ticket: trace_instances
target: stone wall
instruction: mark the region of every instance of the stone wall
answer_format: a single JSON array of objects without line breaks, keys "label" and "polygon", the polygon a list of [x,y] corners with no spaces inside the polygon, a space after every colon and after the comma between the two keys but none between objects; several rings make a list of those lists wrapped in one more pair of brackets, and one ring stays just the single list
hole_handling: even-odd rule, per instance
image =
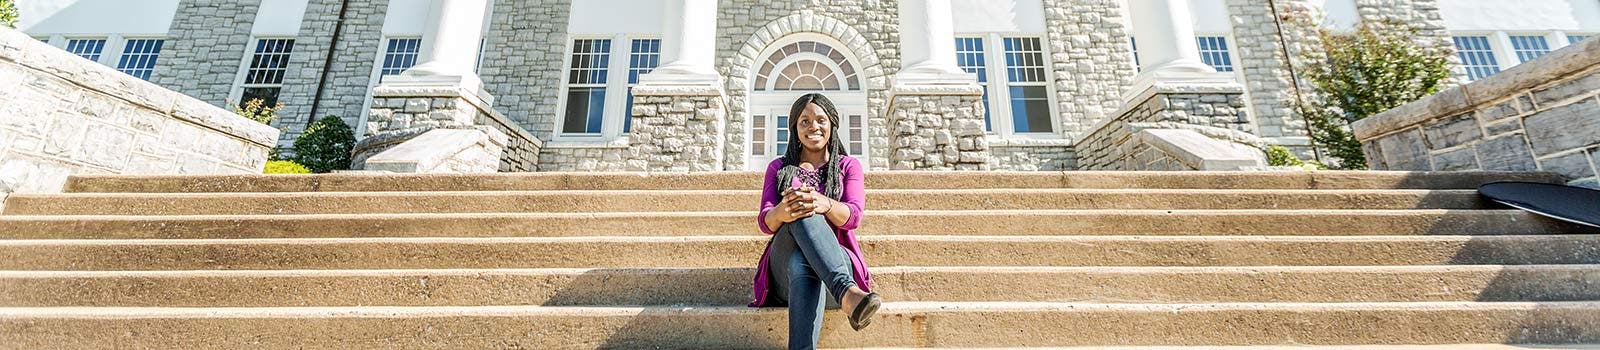
[{"label": "stone wall", "polygon": [[152,72],[151,81],[158,85],[218,106],[225,106],[250,42],[251,32],[261,0],[181,0],[166,38],[161,56]]},{"label": "stone wall", "polygon": [[723,121],[727,110],[720,89],[716,87],[667,87],[641,86],[634,89],[635,102],[630,116],[633,120],[625,162],[628,171],[716,171],[722,169],[724,152],[722,145],[724,141]]},{"label": "stone wall", "polygon": [[492,16],[479,74],[483,81],[485,90],[495,97],[494,107],[539,140],[550,140],[558,113],[557,107],[564,70],[562,66],[567,46],[567,31],[571,0],[493,0]]},{"label": "stone wall", "polygon": [[726,125],[727,129],[724,170],[745,170],[749,130],[748,94],[751,89],[749,81],[757,55],[775,40],[791,33],[808,32],[831,36],[844,44],[860,60],[858,70],[868,95],[866,122],[869,168],[886,170],[889,166],[889,127],[887,117],[889,77],[900,69],[898,22],[898,3],[891,0],[721,0],[719,8],[716,66],[724,77],[729,109]]},{"label": "stone wall", "polygon": [[571,144],[551,145],[542,149],[539,159],[539,171],[581,171],[586,172],[603,171],[614,172],[639,170],[630,170],[628,162],[630,145],[620,141],[594,145]]},{"label": "stone wall", "polygon": [[[1121,0],[1044,0],[1046,33],[1056,96],[1056,111],[1062,124],[1059,131],[1063,136],[1078,136],[1100,121],[1112,116],[1124,103],[1122,95],[1136,71],[1133,62],[1128,30],[1122,17]],[[997,104],[1005,101],[990,101]]]},{"label": "stone wall", "polygon": [[1455,50],[1451,35],[1441,14],[1437,0],[1355,0],[1358,14],[1360,20],[1397,25],[1402,29],[1416,31],[1415,38],[1418,44],[1426,49],[1448,54],[1448,58],[1455,68],[1450,79],[1440,84],[1442,88],[1449,88],[1467,81],[1465,71],[1459,68],[1461,64],[1458,56],[1454,55]]},{"label": "stone wall", "polygon": [[1140,152],[1138,132],[1151,129],[1174,129],[1194,131],[1222,142],[1239,143],[1261,147],[1261,140],[1251,132],[1241,86],[1229,84],[1221,85],[1158,85],[1140,94],[1115,118],[1103,121],[1081,137],[1075,145],[1078,158],[1078,168],[1084,170],[1144,170],[1143,164],[1150,164],[1138,158]]},{"label": "stone wall", "polygon": [[1049,139],[1034,140],[1030,139],[1005,139],[991,138],[987,141],[991,159],[989,163],[991,170],[1032,171],[1057,171],[1074,170],[1078,168],[1077,155],[1069,140]]},{"label": "stone wall", "polygon": [[486,127],[496,130],[508,138],[504,143],[504,151],[499,160],[499,172],[524,172],[540,170],[539,155],[544,143],[492,108],[480,97],[456,88],[408,87],[379,86],[373,90],[374,98],[364,138],[355,146],[353,164],[360,164],[362,160],[434,129],[476,129]]},{"label": "stone wall", "polygon": [[891,170],[989,170],[990,157],[983,124],[982,89],[975,85],[956,88],[896,87],[890,109],[892,132]]},{"label": "stone wall", "polygon": [[1308,81],[1294,81],[1294,70],[1308,67],[1306,57],[1322,57],[1319,37],[1314,19],[1321,18],[1317,7],[1304,0],[1278,0],[1276,10],[1266,2],[1251,0],[1228,0],[1227,4],[1234,31],[1234,44],[1238,53],[1237,60],[1244,74],[1253,118],[1257,124],[1258,135],[1290,149],[1304,158],[1310,158],[1310,142],[1305,121],[1292,111],[1298,98],[1315,99]]},{"label": "stone wall", "polygon": [[278,131],[268,126],[142,80],[45,44],[14,30],[0,28],[0,199],[12,192],[60,192],[71,174],[170,174],[261,173],[270,147],[276,142]]},{"label": "stone wall", "polygon": [[290,148],[294,139],[310,124],[311,119],[331,115],[339,116],[348,125],[360,127],[374,65],[386,43],[382,42],[382,31],[389,0],[350,0],[338,44],[333,56],[316,117],[309,114],[329,53],[328,49],[338,20],[340,0],[312,0],[307,6],[290,60],[280,98],[285,105],[274,125],[285,131],[279,147]]},{"label": "stone wall", "polygon": [[1444,91],[1354,123],[1355,136],[1362,142],[1369,166],[1379,170],[1474,170],[1551,171],[1565,176],[1575,185],[1600,188],[1596,165],[1600,163],[1600,96],[1600,41],[1591,40],[1567,47],[1471,84]]}]

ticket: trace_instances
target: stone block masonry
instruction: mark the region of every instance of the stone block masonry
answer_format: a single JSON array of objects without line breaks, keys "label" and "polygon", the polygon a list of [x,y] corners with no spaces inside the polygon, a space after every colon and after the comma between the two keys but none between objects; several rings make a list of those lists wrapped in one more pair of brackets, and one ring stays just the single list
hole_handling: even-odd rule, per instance
[{"label": "stone block masonry", "polygon": [[953,87],[896,87],[890,109],[892,152],[890,158],[891,170],[991,170],[988,164],[991,159],[983,125],[984,110],[981,98],[982,90],[976,85]]},{"label": "stone block masonry", "polygon": [[567,28],[571,4],[570,0],[519,0],[515,1],[494,1],[491,10],[490,29],[485,36],[485,48],[479,73],[483,81],[485,90],[495,97],[494,106],[508,118],[540,140],[550,140],[558,113],[557,107],[564,70],[562,66],[567,46]]},{"label": "stone block masonry", "polygon": [[[1222,170],[1198,168],[1198,164],[1220,163],[1204,159],[1186,161],[1172,152],[1155,152],[1148,137],[1140,135],[1141,131],[1173,129],[1191,131],[1209,138],[1215,144],[1206,147],[1221,150],[1233,150],[1232,144],[1242,144],[1258,149],[1265,147],[1264,142],[1252,133],[1241,87],[1232,84],[1216,85],[1158,85],[1140,93],[1118,117],[1103,121],[1080,138],[1075,146],[1078,156],[1079,170]],[[1167,161],[1188,164],[1189,168],[1184,168]],[[1215,153],[1232,158],[1234,152]],[[1171,136],[1157,132],[1157,136]],[[1169,156],[1157,156],[1164,153]]]},{"label": "stone block masonry", "polygon": [[1024,139],[1018,138],[1010,139],[988,138],[987,142],[990,155],[989,165],[991,170],[1026,171],[1064,171],[1077,169],[1077,155],[1073,148],[1070,140],[1060,139]]},{"label": "stone block masonry", "polygon": [[722,93],[717,87],[671,87],[642,86],[634,88],[635,103],[631,112],[632,124],[627,151],[623,160],[628,171],[719,171],[723,165],[723,121],[727,111]]},{"label": "stone block masonry", "polygon": [[261,173],[269,151],[279,136],[277,130],[201,101],[161,87],[53,47],[13,30],[0,28],[0,201],[11,192],[60,192],[70,174],[234,174]]},{"label": "stone block masonry", "polygon": [[1355,136],[1362,142],[1369,165],[1377,170],[1468,170],[1549,171],[1565,176],[1572,185],[1600,188],[1600,117],[1600,41],[1586,41],[1567,47],[1482,80],[1442,92],[1354,123]]},{"label": "stone block masonry", "polygon": [[[347,124],[359,127],[361,123],[375,61],[386,46],[382,41],[382,31],[389,0],[349,0],[342,31],[326,77],[322,77],[324,66],[328,62],[329,48],[336,25],[342,0],[314,0],[307,4],[285,78],[280,100],[286,107],[277,114],[281,117],[273,124],[285,130],[279,148],[291,148],[293,142],[313,120],[330,115],[340,116]],[[309,115],[319,81],[326,80],[316,116]]]},{"label": "stone block masonry", "polygon": [[181,0],[165,41],[161,57],[157,61],[151,76],[151,81],[158,85],[214,105],[225,107],[242,60],[250,44],[251,31],[262,0]]},{"label": "stone block masonry", "polygon": [[[505,138],[501,151],[488,160],[497,160],[499,172],[527,172],[539,170],[539,154],[544,144],[500,113],[492,109],[482,98],[458,88],[436,87],[395,87],[381,86],[373,90],[374,98],[364,137],[355,147],[353,159],[354,167],[361,167],[364,160],[436,129],[469,130],[491,129],[485,133],[490,140],[498,139],[497,134]],[[478,164],[458,168],[481,168]],[[494,148],[485,143],[485,147],[489,152]]]},{"label": "stone block masonry", "polygon": [[1060,132],[1064,135],[1080,135],[1098,122],[1110,117],[1124,104],[1121,95],[1128,86],[1135,73],[1129,36],[1122,13],[1120,0],[1044,0],[1047,44],[1050,57],[1050,73],[1054,82],[1057,103],[1055,107],[1062,123]]},{"label": "stone block masonry", "polygon": [[1295,69],[1309,69],[1307,58],[1323,57],[1318,29],[1305,24],[1321,17],[1317,7],[1304,0],[1278,0],[1276,10],[1266,2],[1255,0],[1228,0],[1227,4],[1233,28],[1239,63],[1245,76],[1252,116],[1257,124],[1260,136],[1287,147],[1304,158],[1309,159],[1311,150],[1305,121],[1292,111],[1298,99],[1315,99],[1310,83],[1304,80],[1295,82]]}]

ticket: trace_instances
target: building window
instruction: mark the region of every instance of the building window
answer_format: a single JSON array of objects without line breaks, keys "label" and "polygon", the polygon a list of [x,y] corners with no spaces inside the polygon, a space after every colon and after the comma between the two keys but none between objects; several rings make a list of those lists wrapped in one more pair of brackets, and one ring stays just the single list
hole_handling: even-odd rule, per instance
[{"label": "building window", "polygon": [[1045,63],[1040,39],[1035,37],[1009,37],[1003,39],[1012,120],[1014,133],[1043,133],[1054,132],[1050,114]]},{"label": "building window", "polygon": [[99,61],[103,50],[106,43],[106,39],[70,39],[67,46],[67,51],[91,61]]},{"label": "building window", "polygon": [[984,90],[982,101],[985,111],[984,118],[986,131],[992,131],[991,116],[988,91],[989,87],[986,61],[983,42],[982,38],[956,38],[956,53],[958,66],[968,73],[976,74],[978,83]]},{"label": "building window", "polygon": [[862,156],[864,147],[864,127],[861,115],[849,115],[847,119],[847,143],[848,153],[853,156]]},{"label": "building window", "polygon": [[[812,41],[800,41],[786,46],[773,53],[765,60],[755,76],[754,91],[767,91],[770,84],[773,91],[799,91],[844,90],[860,91],[860,83],[856,70],[842,53],[825,44]],[[788,57],[797,55],[803,58],[785,62]],[[773,71],[779,72],[775,77]]]},{"label": "building window", "polygon": [[1524,63],[1532,60],[1550,52],[1550,48],[1544,36],[1510,36],[1513,49],[1520,62]]},{"label": "building window", "polygon": [[1569,35],[1567,37],[1569,44],[1576,44],[1585,40],[1591,36],[1589,35]]},{"label": "building window", "polygon": [[766,134],[767,126],[767,116],[763,115],[755,115],[751,120],[752,152],[756,156],[766,156],[767,142]]},{"label": "building window", "polygon": [[562,132],[572,134],[600,134],[603,119],[609,63],[611,39],[579,39],[574,40],[570,64],[565,116],[563,120]]},{"label": "building window", "polygon": [[277,104],[282,85],[294,44],[294,39],[259,39],[253,54],[246,75],[243,87],[243,92],[239,103],[244,103],[254,99],[262,99],[265,106],[272,106]]},{"label": "building window", "polygon": [[1134,67],[1136,72],[1142,72],[1141,63],[1138,51],[1137,40],[1133,37],[1129,37],[1130,44],[1130,48],[1132,55]]},{"label": "building window", "polygon": [[127,41],[118,63],[117,69],[125,73],[148,81],[165,40],[155,39],[134,39]]},{"label": "building window", "polygon": [[780,115],[776,118],[777,125],[774,126],[776,130],[776,155],[781,155],[785,153],[788,147],[789,137],[789,129],[788,125],[789,121],[789,116],[784,115]]},{"label": "building window", "polygon": [[1228,49],[1226,37],[1198,37],[1197,39],[1200,55],[1203,61],[1214,68],[1219,72],[1232,72],[1234,69]]},{"label": "building window", "polygon": [[631,118],[633,103],[633,96],[630,89],[639,82],[639,76],[650,72],[659,65],[661,39],[636,39],[632,41],[629,62],[628,80],[629,88],[626,105],[623,111],[625,113],[623,130],[624,134],[631,131]]},{"label": "building window", "polygon": [[1458,55],[1467,74],[1469,81],[1476,81],[1497,73],[1500,70],[1487,36],[1465,36],[1452,38],[1458,51]]},{"label": "building window", "polygon": [[415,65],[417,61],[419,53],[421,39],[415,38],[408,38],[404,39],[389,39],[379,79],[380,83],[384,76],[400,74]]}]

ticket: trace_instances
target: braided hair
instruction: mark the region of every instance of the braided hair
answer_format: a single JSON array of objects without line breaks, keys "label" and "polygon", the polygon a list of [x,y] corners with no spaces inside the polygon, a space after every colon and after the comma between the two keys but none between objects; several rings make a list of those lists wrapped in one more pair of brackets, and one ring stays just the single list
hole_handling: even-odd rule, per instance
[{"label": "braided hair", "polygon": [[837,134],[840,120],[839,114],[831,101],[820,93],[809,93],[798,98],[791,107],[788,120],[789,142],[782,158],[782,165],[777,175],[780,193],[799,173],[800,169],[799,165],[803,147],[799,133],[798,122],[802,113],[809,104],[814,104],[820,107],[826,115],[829,127],[829,139],[825,148],[828,158],[826,166],[819,169],[822,181],[821,193],[830,198],[837,200],[841,198],[842,186],[842,170],[839,165],[847,150]]}]

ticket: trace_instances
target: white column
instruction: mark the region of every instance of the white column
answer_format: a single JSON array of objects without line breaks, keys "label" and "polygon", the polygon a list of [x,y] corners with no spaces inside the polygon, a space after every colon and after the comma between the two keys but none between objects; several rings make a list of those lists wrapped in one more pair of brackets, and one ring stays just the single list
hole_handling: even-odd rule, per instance
[{"label": "white column", "polygon": [[962,71],[955,61],[955,50],[953,20],[950,0],[902,0],[899,4],[900,24],[901,56],[903,67],[896,76],[897,84],[903,85],[940,84],[968,84],[976,82],[975,77]]},{"label": "white column", "polygon": [[1127,2],[1133,28],[1133,34],[1137,40],[1141,72],[1135,79],[1135,86],[1147,86],[1156,82],[1232,82],[1232,76],[1219,72],[1201,60],[1198,50],[1188,0],[1132,0]]},{"label": "white column", "polygon": [[425,26],[418,58],[418,64],[398,75],[385,80],[384,85],[456,85],[481,94],[481,80],[474,71],[487,8],[488,0],[430,0],[430,14]]},{"label": "white column", "polygon": [[663,19],[663,37],[661,49],[661,58],[662,64],[647,74],[640,76],[640,85],[720,85],[720,76],[713,66],[715,53],[717,13],[717,0],[668,0],[664,6]]}]

